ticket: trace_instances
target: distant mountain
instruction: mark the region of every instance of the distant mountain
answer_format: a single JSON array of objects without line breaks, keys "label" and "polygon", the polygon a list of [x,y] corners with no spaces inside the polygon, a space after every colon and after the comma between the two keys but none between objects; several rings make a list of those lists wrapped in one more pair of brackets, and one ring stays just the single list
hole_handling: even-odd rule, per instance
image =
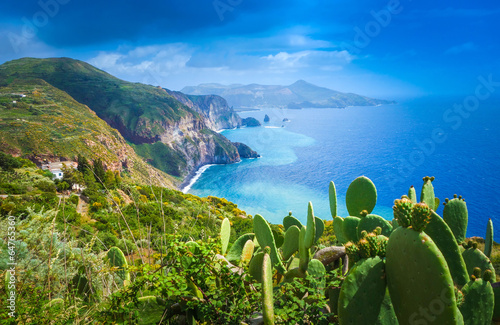
[{"label": "distant mountain", "polygon": [[160,185],[172,187],[179,181],[144,162],[125,141],[118,131],[112,128],[85,105],[79,103],[66,93],[54,87],[42,79],[32,79],[26,80],[14,79],[6,86],[0,86],[0,150],[13,155],[28,158],[40,164],[44,161],[75,160],[79,154],[89,159],[101,158],[109,170],[124,171],[123,175],[139,183]]},{"label": "distant mountain", "polygon": [[259,108],[266,107],[289,108],[343,108],[349,106],[372,106],[395,103],[391,101],[375,99],[351,93],[344,93],[311,84],[303,80],[300,80],[288,86],[270,85],[260,85],[256,84],[244,85],[235,84],[226,86],[218,84],[201,84],[198,86],[192,86],[184,87],[181,92],[193,95],[204,95],[213,94],[218,95],[226,99],[229,105],[238,108]]},{"label": "distant mountain", "polygon": [[223,136],[214,131],[224,128],[233,128],[241,125],[241,118],[229,107],[224,99],[218,96],[192,96],[148,85],[123,81],[84,62],[67,58],[36,59],[32,58],[24,58],[0,64],[0,86],[7,86],[16,80],[40,79],[65,92],[79,102],[87,106],[112,127],[118,130],[125,139],[131,143],[136,151],[154,166],[174,176],[182,178],[193,172],[201,165],[212,163],[222,164],[240,161],[238,148]]}]

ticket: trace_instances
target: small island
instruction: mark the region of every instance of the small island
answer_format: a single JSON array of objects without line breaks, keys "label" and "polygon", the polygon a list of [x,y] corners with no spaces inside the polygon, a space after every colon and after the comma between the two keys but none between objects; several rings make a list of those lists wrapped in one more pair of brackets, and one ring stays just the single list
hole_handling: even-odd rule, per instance
[{"label": "small island", "polygon": [[252,117],[250,117],[242,119],[242,126],[251,127],[256,127],[261,126],[261,123],[256,119]]}]

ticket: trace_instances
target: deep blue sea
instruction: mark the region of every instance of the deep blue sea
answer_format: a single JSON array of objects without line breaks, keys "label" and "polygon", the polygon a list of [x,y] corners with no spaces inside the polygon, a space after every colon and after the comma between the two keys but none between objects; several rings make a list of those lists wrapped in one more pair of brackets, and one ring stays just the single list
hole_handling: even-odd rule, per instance
[{"label": "deep blue sea", "polygon": [[[369,177],[377,186],[378,200],[374,212],[392,221],[392,206],[394,200],[407,192],[410,185],[415,185],[419,196],[423,176],[436,176],[434,183],[436,195],[443,202],[445,198],[452,198],[454,194],[462,195],[467,202],[469,214],[468,236],[485,236],[487,218],[493,218],[497,241],[500,229],[500,102],[499,98],[486,100],[470,107],[474,111],[454,110],[454,104],[461,105],[466,97],[448,99],[424,98],[403,101],[398,104],[373,107],[351,107],[344,109],[307,109],[299,110],[265,109],[258,111],[241,112],[240,117],[252,116],[262,121],[267,113],[272,120],[261,127],[226,130],[221,133],[232,141],[244,142],[263,156],[258,159],[244,159],[241,163],[230,165],[215,165],[205,170],[192,186],[189,192],[196,195],[225,197],[250,214],[260,214],[273,223],[280,223],[290,210],[299,219],[305,223],[308,201],[312,201],[316,216],[329,220],[328,185],[331,180],[335,182],[338,194],[339,216],[348,216],[345,206],[345,193],[351,181],[362,174]],[[442,204],[437,212],[442,215]],[[283,122],[284,117],[291,121]]]}]

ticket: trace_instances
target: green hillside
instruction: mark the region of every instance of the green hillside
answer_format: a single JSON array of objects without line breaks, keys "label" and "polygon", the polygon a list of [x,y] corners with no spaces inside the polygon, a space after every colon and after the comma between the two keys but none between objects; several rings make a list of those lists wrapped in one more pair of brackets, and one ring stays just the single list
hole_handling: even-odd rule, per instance
[{"label": "green hillside", "polygon": [[[54,58],[44,59],[24,58],[0,64],[0,86],[9,86],[14,80],[40,79],[67,93],[77,101],[87,106],[112,127],[116,129],[128,142],[136,146],[137,152],[151,164],[176,177],[185,177],[201,165],[208,163],[231,163],[239,161],[237,149],[220,134],[206,130],[221,127],[231,127],[240,120],[236,113],[227,107],[227,103],[222,99],[207,98],[208,104],[199,99],[207,107],[200,107],[195,103],[191,102],[192,107],[185,105],[162,88],[138,83],[133,83],[121,80],[84,62],[67,58]],[[158,148],[162,151],[151,154]],[[228,142],[228,146],[217,145]],[[205,116],[212,116],[214,122]],[[213,108],[213,112],[207,111]]]},{"label": "green hillside", "polygon": [[100,117],[119,130],[127,140],[135,143],[154,142],[159,135],[164,132],[166,126],[187,116],[198,118],[199,114],[183,105],[163,90],[149,85],[124,81],[117,78],[84,62],[67,58],[56,58],[42,59],[24,58],[5,63],[0,68],[0,77],[4,85],[15,79],[40,78],[71,95],[75,100],[88,106]]},{"label": "green hillside", "polygon": [[118,131],[110,127],[86,106],[79,103],[66,93],[39,79],[23,80],[15,79],[9,81],[10,85],[0,87],[0,145],[2,151],[29,158],[35,161],[66,159],[73,160],[80,154],[90,159],[101,158],[110,169],[121,170],[133,180],[146,182],[162,183],[168,186],[174,186],[178,181],[146,164],[125,141]]}]

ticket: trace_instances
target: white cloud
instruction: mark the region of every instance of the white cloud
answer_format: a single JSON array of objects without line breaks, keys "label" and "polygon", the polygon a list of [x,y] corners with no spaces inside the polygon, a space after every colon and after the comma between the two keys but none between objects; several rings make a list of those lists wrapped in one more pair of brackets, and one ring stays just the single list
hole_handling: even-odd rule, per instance
[{"label": "white cloud", "polygon": [[452,47],[445,51],[445,54],[450,55],[455,55],[460,54],[464,52],[471,52],[477,50],[477,49],[474,43],[472,42],[469,42],[465,43]]},{"label": "white cloud", "polygon": [[312,50],[308,51],[301,51],[293,53],[284,52],[280,52],[274,55],[270,55],[263,57],[265,60],[269,61],[269,68],[274,69],[284,69],[289,68],[296,69],[301,68],[316,67],[325,70],[331,71],[340,69],[351,62],[353,58],[347,51],[323,51]]}]

